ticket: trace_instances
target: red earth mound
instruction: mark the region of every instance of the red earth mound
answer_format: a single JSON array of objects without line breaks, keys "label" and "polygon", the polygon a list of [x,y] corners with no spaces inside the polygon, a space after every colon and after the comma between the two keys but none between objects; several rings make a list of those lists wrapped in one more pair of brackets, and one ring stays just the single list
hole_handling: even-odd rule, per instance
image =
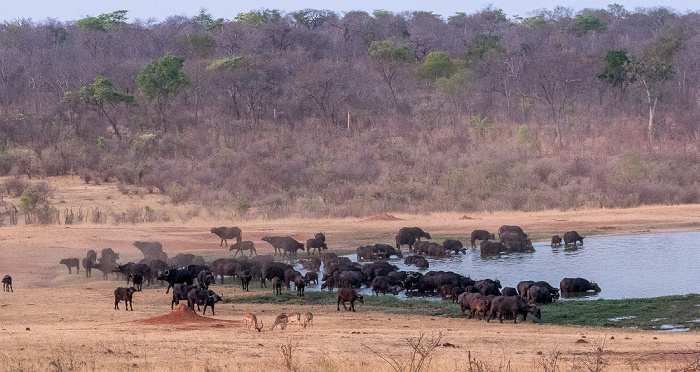
[{"label": "red earth mound", "polygon": [[363,222],[376,221],[403,221],[403,219],[395,217],[395,216],[384,213],[382,214],[375,215],[363,220]]},{"label": "red earth mound", "polygon": [[151,318],[135,321],[144,324],[161,325],[174,324],[193,323],[230,322],[229,321],[220,320],[198,315],[185,304],[179,304],[175,309],[168,314]]}]

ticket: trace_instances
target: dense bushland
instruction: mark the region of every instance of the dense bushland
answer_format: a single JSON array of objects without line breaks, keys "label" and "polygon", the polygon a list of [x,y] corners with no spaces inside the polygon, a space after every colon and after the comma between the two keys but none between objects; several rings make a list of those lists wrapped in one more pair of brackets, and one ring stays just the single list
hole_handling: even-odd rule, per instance
[{"label": "dense bushland", "polygon": [[[119,11],[73,22],[17,20],[0,24],[0,175],[40,177],[78,173],[87,182],[120,182],[120,191],[132,187],[168,195],[173,203],[192,202],[236,212],[240,216],[355,216],[387,211],[410,212],[609,207],[700,202],[700,121],[700,64],[696,63],[700,42],[698,13],[680,14],[665,8],[627,10],[616,4],[605,9],[588,9],[575,14],[570,9],[538,10],[527,18],[508,19],[499,9],[487,8],[475,14],[456,14],[445,19],[431,13],[352,12],[341,14],[310,9],[284,14],[269,9],[237,15],[233,20],[217,19],[204,11],[194,18],[172,17],[161,23],[126,20],[127,12]],[[14,192],[10,182],[4,192]]]}]

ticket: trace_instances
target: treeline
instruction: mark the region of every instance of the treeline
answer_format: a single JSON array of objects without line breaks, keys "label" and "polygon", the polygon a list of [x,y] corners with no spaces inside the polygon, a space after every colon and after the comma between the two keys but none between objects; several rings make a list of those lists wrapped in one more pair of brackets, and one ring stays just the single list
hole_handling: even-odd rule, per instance
[{"label": "treeline", "polygon": [[534,11],[532,17],[508,19],[501,10],[490,7],[473,14],[458,13],[445,19],[430,12],[392,13],[383,11],[338,13],[309,9],[284,14],[274,10],[252,11],[228,20],[203,12],[194,17],[171,17],[162,22],[129,21],[124,10],[70,22],[17,20],[0,24],[0,175],[39,177],[78,173],[88,182],[114,181],[168,194],[175,203],[190,201],[245,214],[324,216],[363,215],[383,210],[413,212],[634,206],[639,204],[700,202],[698,142],[700,138],[700,16],[695,12],[681,14],[664,7],[629,11],[617,4],[603,9],[587,9],[576,13],[567,8]]}]

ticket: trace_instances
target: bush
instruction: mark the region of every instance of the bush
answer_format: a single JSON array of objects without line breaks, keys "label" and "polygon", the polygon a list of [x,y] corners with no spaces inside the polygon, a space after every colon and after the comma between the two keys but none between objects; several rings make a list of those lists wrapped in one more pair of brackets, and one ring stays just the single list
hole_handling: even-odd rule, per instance
[{"label": "bush", "polygon": [[167,186],[166,194],[170,199],[173,204],[178,204],[182,203],[187,202],[189,198],[188,191],[182,185],[177,182],[173,181]]},{"label": "bush", "polygon": [[3,185],[4,190],[14,197],[20,197],[29,185],[27,181],[17,176],[6,179]]}]

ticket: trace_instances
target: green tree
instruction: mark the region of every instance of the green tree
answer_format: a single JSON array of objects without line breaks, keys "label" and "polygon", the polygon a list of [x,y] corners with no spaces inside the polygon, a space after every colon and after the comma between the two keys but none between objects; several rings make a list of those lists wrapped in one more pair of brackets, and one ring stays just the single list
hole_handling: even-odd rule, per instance
[{"label": "green tree", "polygon": [[623,49],[621,50],[609,50],[604,58],[605,66],[604,71],[598,75],[598,78],[610,84],[614,87],[620,87],[624,92],[624,88],[630,83],[630,79],[628,75],[628,72],[625,66],[630,61],[627,55],[627,51]]},{"label": "green tree", "polygon": [[201,27],[202,31],[211,32],[222,28],[225,21],[223,18],[214,19],[211,14],[206,12],[206,9],[200,9],[200,14],[196,16],[192,19]]},{"label": "green tree", "polygon": [[[97,76],[91,84],[84,86],[77,92],[77,96],[82,103],[94,109],[100,117],[106,117],[111,125],[118,139],[122,139],[116,120],[117,106],[123,104],[130,106],[137,106],[135,98],[130,94],[117,91],[110,80],[102,76]],[[63,101],[70,104],[76,96],[74,92],[66,92],[63,97]]]},{"label": "green tree", "polygon": [[431,52],[426,57],[425,61],[416,71],[417,76],[421,79],[436,81],[440,77],[447,78],[457,72],[462,65],[462,61],[450,58],[449,54],[445,52]]},{"label": "green tree", "polygon": [[75,22],[77,26],[83,29],[95,31],[108,32],[116,26],[122,24],[127,20],[126,16],[127,10],[120,10],[110,13],[102,14],[96,17],[89,16]]},{"label": "green tree", "polygon": [[397,111],[399,110],[399,106],[395,86],[395,82],[399,72],[405,65],[413,61],[414,58],[410,50],[407,46],[398,46],[393,40],[386,40],[382,41],[373,41],[369,50],[370,58],[375,64],[382,77],[389,87]]},{"label": "green tree", "polygon": [[491,52],[500,53],[504,53],[505,49],[501,46],[500,41],[500,37],[493,35],[478,35],[473,39],[473,43],[467,52],[467,62],[472,63],[482,59],[487,53]]},{"label": "green tree", "polygon": [[581,37],[585,35],[589,32],[604,33],[607,31],[607,26],[601,19],[596,16],[592,14],[579,14],[575,17],[573,25],[569,28],[569,32],[577,36]]},{"label": "green tree", "polygon": [[171,54],[167,54],[159,60],[153,62],[144,68],[137,76],[137,83],[141,92],[152,102],[156,102],[157,109],[159,114],[161,128],[165,131],[165,110],[168,103],[178,95],[180,88],[189,85],[189,79],[181,70],[183,66],[184,60]]},{"label": "green tree", "polygon": [[254,28],[258,28],[267,23],[272,21],[276,21],[281,19],[281,15],[278,10],[265,9],[260,11],[244,13],[240,13],[235,17],[235,21],[246,25],[246,26]]},{"label": "green tree", "polygon": [[323,25],[327,20],[331,18],[332,12],[324,10],[305,9],[300,11],[292,12],[291,14],[294,20],[297,24],[305,26],[309,30],[313,30]]}]

